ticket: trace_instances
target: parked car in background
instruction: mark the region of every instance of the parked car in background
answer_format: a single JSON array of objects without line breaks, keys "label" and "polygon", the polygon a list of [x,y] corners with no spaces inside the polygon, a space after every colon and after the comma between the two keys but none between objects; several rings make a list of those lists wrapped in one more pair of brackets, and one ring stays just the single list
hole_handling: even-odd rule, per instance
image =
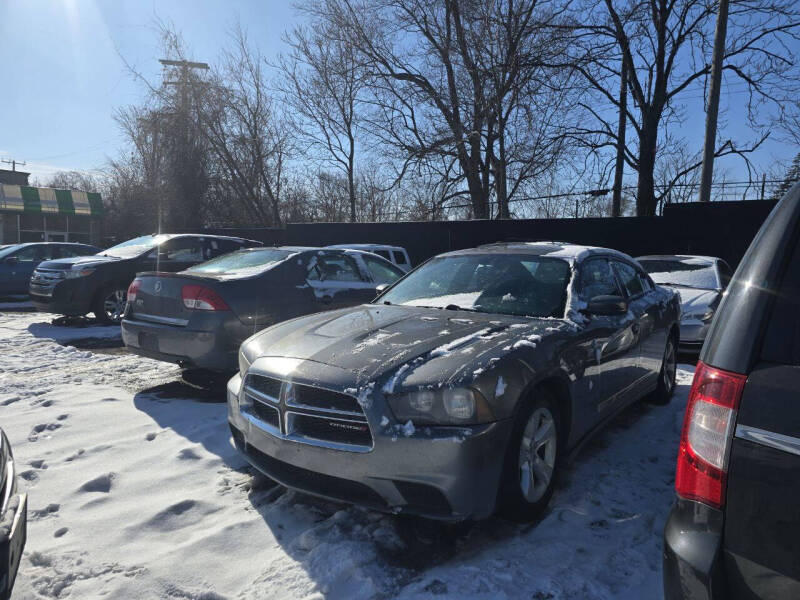
[{"label": "parked car in background", "polygon": [[42,243],[25,243],[8,245],[0,249],[0,295],[27,295],[28,291],[29,281],[35,269],[41,262],[54,259],[67,258],[95,254],[101,250],[97,247],[85,244],[57,242],[44,242]]},{"label": "parked car in background", "polygon": [[152,234],[130,240],[91,256],[59,259],[43,262],[35,270],[30,282],[29,292],[33,305],[40,311],[72,316],[78,316],[93,312],[99,321],[105,323],[120,323],[125,306],[127,289],[137,272],[154,270],[176,272],[210,259],[242,248],[261,245],[260,242],[233,237],[189,234]]},{"label": "parked car in background", "polygon": [[638,261],[655,283],[673,288],[680,294],[682,309],[679,350],[686,352],[699,352],[704,342],[716,310],[733,273],[729,265],[723,260],[715,257],[680,255],[653,255],[638,257]]},{"label": "parked car in background", "polygon": [[123,339],[130,352],[178,364],[183,368],[233,372],[238,368],[237,355],[240,344],[247,338],[266,327],[301,315],[370,302],[377,295],[379,286],[393,283],[404,275],[403,271],[379,256],[361,251],[288,247],[247,249],[226,255],[173,275],[159,272],[139,274],[128,289],[128,304],[122,323]]},{"label": "parked car in background", "polygon": [[487,517],[497,510],[515,520],[530,521],[548,504],[561,461],[616,413],[648,394],[658,403],[668,402],[674,388],[679,310],[677,293],[656,286],[631,257],[611,250],[544,242],[489,245],[440,255],[414,270],[368,305],[303,317],[270,327],[242,343],[239,372],[228,383],[229,420],[234,442],[253,466],[285,486],[386,511],[415,514],[447,521]]},{"label": "parked car in background", "polygon": [[331,245],[327,248],[342,249],[350,249],[370,252],[379,256],[391,262],[406,272],[411,271],[411,265],[407,251],[403,248],[398,246],[375,244],[340,244],[338,245]]},{"label": "parked car in background", "polygon": [[665,599],[777,599],[800,598],[800,522],[797,499],[800,488],[800,424],[800,279],[800,185],[795,185],[780,201],[758,233],[734,275],[712,325],[698,363],[688,401],[680,443],[675,484],[677,496],[665,527],[663,572]]},{"label": "parked car in background", "polygon": [[8,600],[10,597],[26,541],[27,531],[27,495],[17,491],[17,479],[12,451],[5,433],[0,428],[0,600]]}]

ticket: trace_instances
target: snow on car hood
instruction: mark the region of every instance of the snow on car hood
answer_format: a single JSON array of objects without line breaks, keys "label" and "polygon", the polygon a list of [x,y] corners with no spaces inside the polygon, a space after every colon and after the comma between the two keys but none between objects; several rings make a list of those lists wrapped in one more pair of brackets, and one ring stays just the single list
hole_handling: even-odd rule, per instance
[{"label": "snow on car hood", "polygon": [[544,337],[570,325],[560,320],[484,314],[404,306],[363,305],[357,307],[307,316],[274,326],[253,336],[244,342],[242,348],[250,361],[266,356],[308,360],[334,366],[356,373],[359,382],[373,381],[391,373],[402,370],[391,385],[415,386],[446,382],[477,375],[492,360],[513,351],[535,348]]}]

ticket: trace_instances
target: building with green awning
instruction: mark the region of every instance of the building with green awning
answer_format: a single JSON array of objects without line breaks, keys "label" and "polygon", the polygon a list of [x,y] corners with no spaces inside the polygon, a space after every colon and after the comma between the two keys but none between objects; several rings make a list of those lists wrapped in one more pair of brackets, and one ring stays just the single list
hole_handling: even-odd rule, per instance
[{"label": "building with green awning", "polygon": [[97,243],[101,235],[100,227],[103,210],[102,199],[99,193],[4,183],[0,183],[0,244],[41,241],[62,241],[92,243]]}]

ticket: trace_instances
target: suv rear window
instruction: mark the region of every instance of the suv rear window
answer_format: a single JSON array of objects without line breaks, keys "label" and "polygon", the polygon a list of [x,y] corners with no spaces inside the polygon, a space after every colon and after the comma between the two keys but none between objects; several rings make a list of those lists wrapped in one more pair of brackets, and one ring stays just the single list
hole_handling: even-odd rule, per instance
[{"label": "suv rear window", "polygon": [[796,244],[776,297],[767,327],[762,350],[762,359],[769,362],[793,365],[800,365],[800,244]]}]

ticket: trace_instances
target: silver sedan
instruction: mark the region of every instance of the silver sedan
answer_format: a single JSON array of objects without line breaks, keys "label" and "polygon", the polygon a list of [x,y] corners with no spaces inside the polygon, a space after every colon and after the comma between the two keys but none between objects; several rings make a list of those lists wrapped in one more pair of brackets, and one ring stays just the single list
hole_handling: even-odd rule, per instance
[{"label": "silver sedan", "polygon": [[672,288],[680,294],[682,314],[680,325],[680,334],[679,349],[684,352],[697,353],[701,349],[723,293],[732,276],[733,271],[725,261],[717,257],[682,255],[652,255],[639,257],[638,261],[654,282],[660,285]]}]

